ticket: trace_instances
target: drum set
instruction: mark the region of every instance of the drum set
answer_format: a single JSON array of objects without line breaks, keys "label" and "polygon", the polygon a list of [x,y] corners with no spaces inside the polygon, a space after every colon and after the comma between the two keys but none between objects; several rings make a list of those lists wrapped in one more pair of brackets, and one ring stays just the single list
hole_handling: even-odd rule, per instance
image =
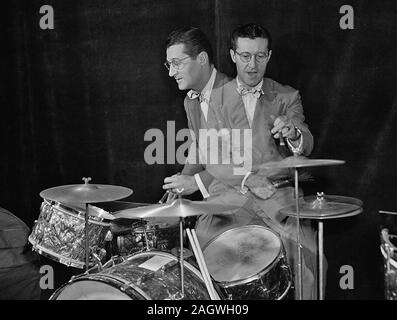
[{"label": "drum set", "polygon": [[[89,178],[83,178],[84,184],[60,186],[44,190],[39,194],[43,199],[39,216],[29,237],[33,250],[64,265],[85,270],[55,291],[50,300],[73,300],[78,299],[101,300],[123,299],[132,300],[233,300],[256,299],[276,300],[285,299],[295,286],[299,293],[298,298],[302,297],[301,270],[301,261],[298,262],[299,269],[298,282],[294,283],[293,277],[280,236],[269,228],[257,225],[250,225],[233,228],[222,233],[201,248],[195,231],[185,219],[202,215],[231,215],[238,207],[218,202],[215,196],[206,201],[191,201],[183,198],[178,194],[165,203],[161,200],[158,204],[135,203],[118,201],[132,194],[132,190],[119,186],[91,184]],[[297,219],[298,225],[301,218],[319,220],[319,258],[321,271],[323,232],[322,220],[356,215],[361,212],[362,201],[352,198],[319,194],[315,197],[296,198],[296,206],[283,208],[284,213]],[[342,164],[337,160],[316,160],[297,157],[263,165],[267,168],[295,168],[295,188],[298,195],[298,168],[314,166]],[[297,248],[300,257],[301,246],[298,231]],[[319,286],[322,292],[323,284],[320,278]]]}]

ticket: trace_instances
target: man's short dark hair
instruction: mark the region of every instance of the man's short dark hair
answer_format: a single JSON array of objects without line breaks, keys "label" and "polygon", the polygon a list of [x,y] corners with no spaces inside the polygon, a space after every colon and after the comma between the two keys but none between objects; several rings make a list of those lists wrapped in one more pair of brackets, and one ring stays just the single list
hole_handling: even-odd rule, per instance
[{"label": "man's short dark hair", "polygon": [[257,24],[249,23],[251,24],[248,24],[242,25],[233,30],[232,34],[231,35],[231,48],[236,51],[238,37],[239,38],[248,38],[252,39],[257,38],[263,38],[268,40],[268,49],[271,50],[271,37],[269,31],[265,28]]},{"label": "man's short dark hair", "polygon": [[192,27],[187,28],[182,28],[174,31],[170,33],[166,41],[166,47],[167,49],[171,46],[179,44],[185,44],[185,53],[192,57],[192,58],[196,58],[199,53],[205,51],[208,55],[210,65],[213,64],[213,54],[212,47],[206,35],[198,28]]}]

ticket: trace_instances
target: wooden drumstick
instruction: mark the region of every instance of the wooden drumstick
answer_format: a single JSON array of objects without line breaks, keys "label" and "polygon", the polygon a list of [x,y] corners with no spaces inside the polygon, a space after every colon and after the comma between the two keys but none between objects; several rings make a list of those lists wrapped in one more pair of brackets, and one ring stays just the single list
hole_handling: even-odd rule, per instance
[{"label": "wooden drumstick", "polygon": [[205,283],[207,289],[210,296],[211,300],[218,300],[216,293],[215,295],[215,290],[213,287],[212,282],[208,273],[208,269],[207,271],[204,266],[206,264],[202,262],[201,257],[199,253],[199,249],[198,249],[194,238],[190,229],[186,227],[186,231],[193,250],[195,256]]}]

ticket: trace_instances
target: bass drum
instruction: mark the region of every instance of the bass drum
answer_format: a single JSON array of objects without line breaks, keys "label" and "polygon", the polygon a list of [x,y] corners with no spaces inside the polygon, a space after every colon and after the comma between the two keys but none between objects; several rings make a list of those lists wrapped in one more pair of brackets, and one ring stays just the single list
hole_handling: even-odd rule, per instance
[{"label": "bass drum", "polygon": [[257,225],[248,225],[228,230],[211,240],[203,250],[205,260],[210,274],[231,300],[257,300],[261,299],[270,300],[280,300],[286,298],[292,284],[291,273],[290,269],[287,263],[282,242],[278,235],[268,228]]},{"label": "bass drum", "polygon": [[[109,267],[110,261],[105,265],[105,269],[97,273],[78,276],[73,278],[65,285],[56,291],[50,298],[50,300],[181,300],[181,287],[180,266],[179,259],[170,253],[157,251],[149,251],[140,253],[130,256],[120,263]],[[209,300],[210,298],[204,282],[201,275],[197,269],[184,260],[184,295],[183,299],[190,300]]]}]

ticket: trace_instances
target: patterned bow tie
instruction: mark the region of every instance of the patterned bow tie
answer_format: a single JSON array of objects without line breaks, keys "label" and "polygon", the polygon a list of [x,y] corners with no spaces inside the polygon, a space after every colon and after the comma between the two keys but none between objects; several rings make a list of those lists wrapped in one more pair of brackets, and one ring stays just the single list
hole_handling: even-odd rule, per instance
[{"label": "patterned bow tie", "polygon": [[260,88],[253,88],[248,90],[248,89],[242,86],[238,86],[236,89],[239,94],[239,95],[243,96],[247,94],[252,94],[255,98],[259,98],[261,94],[263,94],[264,93],[262,89]]},{"label": "patterned bow tie", "polygon": [[196,99],[197,98],[199,99],[200,103],[204,101],[208,101],[207,100],[202,94],[197,92],[198,91],[192,90],[190,90],[187,94],[188,98],[192,100]]}]

